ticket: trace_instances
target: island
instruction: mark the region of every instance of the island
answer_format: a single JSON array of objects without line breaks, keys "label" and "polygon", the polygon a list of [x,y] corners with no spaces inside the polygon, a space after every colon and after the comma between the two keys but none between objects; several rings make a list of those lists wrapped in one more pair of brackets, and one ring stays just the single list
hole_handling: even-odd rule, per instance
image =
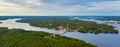
[{"label": "island", "polygon": [[0,22],[1,25],[3,23],[1,22]]},{"label": "island", "polygon": [[68,31],[71,32],[75,32],[88,33],[92,33],[96,34],[103,33],[109,33],[114,34],[119,32],[113,28],[115,27],[105,24],[98,24],[94,22],[85,21],[77,20],[78,19],[75,20],[67,18],[45,18],[41,17],[43,18],[25,18],[21,20],[16,21],[19,22],[28,23],[32,26],[33,26],[45,28],[54,29],[58,30],[62,30],[66,32]]},{"label": "island", "polygon": [[33,31],[27,31],[20,29],[12,29],[4,28],[0,28],[0,47],[97,47],[97,46],[87,43],[81,40],[70,38],[63,36],[58,35],[54,36],[52,36],[52,34],[46,32],[40,31],[39,32]]}]

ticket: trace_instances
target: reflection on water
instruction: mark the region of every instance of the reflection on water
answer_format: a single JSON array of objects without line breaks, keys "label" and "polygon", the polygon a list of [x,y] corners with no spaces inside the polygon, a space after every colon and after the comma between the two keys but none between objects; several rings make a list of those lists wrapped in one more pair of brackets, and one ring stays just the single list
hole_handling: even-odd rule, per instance
[{"label": "reflection on water", "polygon": [[[103,34],[105,33],[101,34],[97,34],[97,35],[89,33],[83,33],[75,32],[71,32],[63,33],[65,32],[58,30],[60,31],[57,31],[53,29],[42,28],[31,26],[27,23],[23,23],[15,22],[17,20],[21,20],[19,19],[10,19],[6,20],[0,20],[0,22],[2,22],[0,25],[0,27],[8,27],[10,29],[15,29],[13,28],[19,29],[30,30],[39,31],[43,31],[51,33],[60,34],[64,35],[65,36],[74,38],[86,41],[86,42],[94,44],[99,46],[100,47],[120,47],[120,44],[119,46],[120,42],[120,34]],[[92,20],[84,19],[78,19],[81,20],[85,20],[86,22],[86,20],[95,22],[99,24],[103,24],[102,23],[114,26],[115,27],[117,28],[114,28],[120,31],[120,24],[116,24],[117,22],[118,21],[102,21],[91,19]],[[112,22],[112,24],[110,23]]]}]

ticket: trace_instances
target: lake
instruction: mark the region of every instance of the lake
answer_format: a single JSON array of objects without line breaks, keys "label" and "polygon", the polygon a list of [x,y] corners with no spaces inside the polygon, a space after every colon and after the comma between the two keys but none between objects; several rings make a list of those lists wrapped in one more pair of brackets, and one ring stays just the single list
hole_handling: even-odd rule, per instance
[{"label": "lake", "polygon": [[[2,24],[0,24],[0,27],[8,27],[8,29],[19,29],[30,30],[39,31],[43,31],[51,33],[60,34],[61,36],[61,33],[64,37],[65,36],[78,39],[83,40],[89,43],[96,45],[100,47],[120,47],[119,43],[120,45],[120,33],[117,34],[103,34],[105,33],[97,34],[86,33],[74,32],[67,32],[64,34],[63,35],[64,31],[59,30],[59,31],[52,29],[43,28],[31,26],[27,23],[24,23],[16,22],[16,20],[21,20],[17,18],[18,19],[10,19],[4,20],[0,20],[1,23],[2,21]],[[87,20],[89,19],[80,19],[78,20],[91,21],[95,22],[99,24],[104,24],[102,23],[114,26],[115,28],[116,29],[120,32],[120,24],[115,24],[119,21],[103,21],[92,19]],[[107,22],[109,22],[116,22],[113,24]]]}]

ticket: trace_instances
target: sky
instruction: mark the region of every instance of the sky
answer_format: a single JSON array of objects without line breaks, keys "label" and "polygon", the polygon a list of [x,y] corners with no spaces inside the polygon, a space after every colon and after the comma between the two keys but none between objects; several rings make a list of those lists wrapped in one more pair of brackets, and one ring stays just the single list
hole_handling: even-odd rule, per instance
[{"label": "sky", "polygon": [[11,15],[28,15],[26,16],[34,15],[38,16],[49,15],[56,15],[54,16],[61,15],[73,15],[71,16],[76,15],[109,15],[116,16],[114,15],[120,16],[120,0],[0,0],[0,14],[1,16],[8,15],[6,16]]}]

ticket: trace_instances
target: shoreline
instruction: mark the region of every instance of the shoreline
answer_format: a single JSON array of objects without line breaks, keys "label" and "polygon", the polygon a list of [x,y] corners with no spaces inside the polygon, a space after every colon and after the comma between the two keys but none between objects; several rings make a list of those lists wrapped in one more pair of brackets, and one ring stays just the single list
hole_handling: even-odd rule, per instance
[{"label": "shoreline", "polygon": [[[76,39],[82,40],[88,43],[94,44],[100,47],[100,46],[104,46],[104,45],[101,45],[101,42],[99,42],[99,40],[104,40],[104,39],[108,39],[110,36],[112,39],[116,39],[119,34],[114,34],[112,35],[112,34],[98,34],[98,35],[95,35],[95,34],[85,33],[85,34],[84,33],[79,33],[79,32],[67,32],[67,33],[63,34],[63,36],[66,36],[71,38],[75,38]],[[42,30],[46,32],[49,32],[49,33],[56,33],[56,34],[60,34],[60,33],[62,34],[63,32],[60,31],[59,32],[57,31],[57,33],[56,33],[56,30],[53,30],[54,29],[50,30],[50,29],[47,29],[47,30],[44,28],[39,29],[39,27],[30,26],[28,23],[20,23],[18,22],[18,24],[15,23],[15,22],[13,22],[14,23],[14,25],[13,24],[11,24],[12,22],[10,22],[6,20],[7,23],[10,23],[6,25],[3,25],[7,27],[9,26],[9,28],[15,27],[13,28],[14,29],[14,28],[18,28],[18,29],[21,28],[21,29],[25,29],[25,30],[34,30],[34,31],[38,31],[39,30],[39,31]],[[111,39],[107,41],[106,43],[104,43],[106,47],[106,45],[108,46],[107,43],[108,41],[111,41],[111,42],[108,44],[113,45],[111,44],[113,41],[111,41]],[[88,38],[91,38],[91,39],[88,39]],[[117,43],[114,43],[114,45]],[[15,26],[17,25],[18,27]],[[112,36],[114,36],[113,38]],[[116,42],[115,40],[114,42]],[[117,27],[119,29],[119,28]],[[105,36],[103,37],[103,36]],[[97,39],[95,40],[95,39]],[[117,42],[119,42],[117,41]],[[98,42],[96,43],[96,42]],[[11,20],[11,19],[10,19]],[[13,20],[13,19],[12,20]],[[0,20],[1,21],[1,20]],[[20,24],[20,25],[19,25]],[[1,25],[0,25],[1,26]],[[19,27],[20,26],[20,27]],[[27,27],[26,26],[27,26]],[[105,37],[105,38],[104,38]],[[110,47],[110,46],[109,47]]]}]

